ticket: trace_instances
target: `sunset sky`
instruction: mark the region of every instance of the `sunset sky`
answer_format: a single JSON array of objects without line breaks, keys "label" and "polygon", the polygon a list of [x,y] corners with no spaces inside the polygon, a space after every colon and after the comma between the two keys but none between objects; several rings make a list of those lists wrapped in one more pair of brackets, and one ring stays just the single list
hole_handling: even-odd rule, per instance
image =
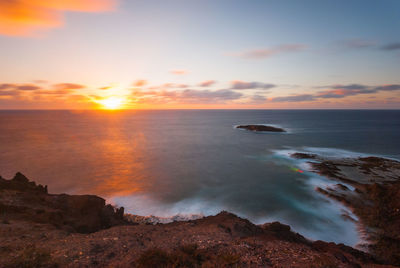
[{"label": "sunset sky", "polygon": [[9,0],[0,2],[0,109],[81,109],[104,108],[154,109],[167,108],[260,108],[264,109],[287,108],[358,108],[385,109],[400,108],[400,0],[291,0],[85,0]]}]

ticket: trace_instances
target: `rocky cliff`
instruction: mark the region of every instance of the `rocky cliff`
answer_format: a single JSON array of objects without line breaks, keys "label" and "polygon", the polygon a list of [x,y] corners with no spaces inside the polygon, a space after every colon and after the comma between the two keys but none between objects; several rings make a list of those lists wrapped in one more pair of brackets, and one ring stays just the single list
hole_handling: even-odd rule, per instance
[{"label": "rocky cliff", "polygon": [[217,215],[195,220],[152,225],[129,223],[123,219],[123,208],[117,209],[105,203],[104,199],[90,195],[77,196],[62,194],[48,194],[46,186],[37,185],[18,172],[12,180],[0,179],[0,267],[391,267],[380,264],[371,255],[341,244],[328,243],[321,241],[310,241],[299,234],[292,232],[289,226],[277,222],[258,225],[227,212],[222,212]]}]

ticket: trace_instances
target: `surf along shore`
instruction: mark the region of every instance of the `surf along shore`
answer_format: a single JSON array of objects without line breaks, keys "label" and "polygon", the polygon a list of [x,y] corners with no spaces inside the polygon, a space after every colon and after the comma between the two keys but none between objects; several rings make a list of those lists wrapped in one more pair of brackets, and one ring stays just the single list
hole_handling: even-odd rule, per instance
[{"label": "surf along shore", "polygon": [[355,221],[361,229],[363,238],[368,242],[365,246],[365,250],[369,252],[382,262],[390,263],[400,265],[400,162],[395,160],[372,156],[368,157],[359,157],[331,158],[312,153],[297,152],[290,155],[294,158],[306,160],[311,167],[311,171],[315,172],[332,180],[336,184],[324,187],[317,187],[316,190],[322,194],[341,203],[350,209],[359,219],[348,218],[350,220]]},{"label": "surf along shore", "polygon": [[292,232],[289,226],[276,222],[257,225],[228,212],[222,212],[216,215],[195,220],[175,222],[164,224],[149,224],[137,217],[125,214],[123,209],[107,205],[104,199],[91,195],[48,194],[47,186],[37,185],[18,172],[12,180],[0,178],[0,267],[7,267],[361,267],[388,267],[399,264],[399,231],[400,215],[399,211],[400,185],[400,163],[393,160],[374,157],[329,160],[314,154],[295,153],[291,157],[309,159],[314,171],[338,182],[335,187],[316,189],[321,193],[341,202],[352,209],[359,218],[371,242],[368,249],[369,253],[363,252],[348,246],[320,241],[311,241],[299,234]]}]

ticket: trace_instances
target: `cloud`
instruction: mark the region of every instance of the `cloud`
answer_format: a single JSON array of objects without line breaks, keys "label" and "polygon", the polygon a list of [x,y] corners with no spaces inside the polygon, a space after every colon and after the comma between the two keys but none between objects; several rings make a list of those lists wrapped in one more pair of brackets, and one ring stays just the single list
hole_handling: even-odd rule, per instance
[{"label": "cloud", "polygon": [[190,87],[186,84],[167,83],[163,83],[165,84],[155,86],[151,86],[147,88],[153,90],[168,89],[182,89]]},{"label": "cloud", "polygon": [[13,89],[17,86],[15,84],[3,83],[4,84],[0,84],[0,90],[4,90]]},{"label": "cloud", "polygon": [[32,36],[44,30],[60,27],[64,24],[64,20],[63,13],[67,11],[86,12],[104,12],[114,10],[117,0],[35,0],[4,0],[0,2],[0,34],[12,36]]},{"label": "cloud", "polygon": [[377,93],[383,91],[395,91],[400,90],[400,84],[391,84],[376,86],[371,86],[359,84],[351,84],[347,85],[336,85],[321,87],[317,88],[328,88],[325,90],[319,91],[314,94],[306,94],[286,96],[282,97],[277,97],[270,100],[276,102],[295,102],[310,101],[318,99],[335,99],[364,94],[372,94]]},{"label": "cloud", "polygon": [[350,49],[359,49],[374,48],[386,51],[389,51],[400,50],[400,42],[396,42],[387,44],[379,47],[377,43],[377,42],[369,40],[357,39],[350,39],[348,40],[344,40],[339,42],[339,45],[345,48]]},{"label": "cloud", "polygon": [[15,87],[15,89],[20,90],[27,91],[31,91],[40,89],[42,88],[36,85],[30,84],[22,84],[24,85],[19,85]]},{"label": "cloud", "polygon": [[200,84],[199,82],[199,86],[204,87],[208,87],[213,85],[217,82],[214,80],[208,80],[204,81],[203,80]]},{"label": "cloud", "polygon": [[235,56],[248,59],[263,59],[280,54],[295,52],[298,52],[303,50],[307,47],[306,46],[302,44],[286,44],[278,46],[271,48],[267,48],[250,50],[238,53],[232,54]]},{"label": "cloud", "polygon": [[186,88],[189,86],[186,84],[180,84],[170,83],[166,83],[164,84],[160,87],[167,88],[179,88],[184,89],[182,88]]},{"label": "cloud", "polygon": [[49,82],[47,80],[39,79],[32,81],[37,84],[46,84]]},{"label": "cloud", "polygon": [[342,98],[355,95],[362,94],[362,91],[356,90],[343,90],[340,89],[336,90],[332,90],[322,91],[316,94],[315,96],[319,98]]},{"label": "cloud", "polygon": [[381,48],[382,50],[391,51],[396,50],[400,50],[400,42],[396,42],[398,43],[394,43],[388,44],[386,45]]},{"label": "cloud", "polygon": [[376,42],[370,40],[356,39],[350,39],[348,40],[343,40],[343,41],[339,43],[346,48],[351,49],[359,49],[368,48],[376,46]]},{"label": "cloud", "polygon": [[323,88],[328,88],[327,90],[319,91],[315,96],[319,98],[326,98],[324,99],[333,98],[342,98],[355,95],[373,93],[371,88],[367,86],[359,84],[351,84],[347,85],[337,85],[327,86]]},{"label": "cloud", "polygon": [[273,84],[272,84],[257,82],[248,82],[237,80],[233,80],[235,81],[231,81],[232,87],[231,89],[237,90],[256,89],[269,89],[277,86]]},{"label": "cloud", "polygon": [[71,93],[73,93],[74,92],[68,89],[58,89],[54,90],[44,89],[45,90],[41,90],[34,93],[36,94],[43,95],[67,95]]},{"label": "cloud", "polygon": [[388,85],[384,85],[375,87],[374,90],[377,91],[393,91],[400,90],[400,85],[396,84],[390,84]]},{"label": "cloud", "polygon": [[187,70],[179,69],[175,69],[177,70],[172,70],[169,72],[175,75],[183,75],[188,74],[188,71]]},{"label": "cloud", "polygon": [[271,99],[272,102],[296,102],[311,101],[315,99],[315,98],[313,95],[309,94],[302,94],[298,95],[294,95],[282,97],[276,97]]},{"label": "cloud", "polygon": [[[72,93],[77,89],[85,88],[86,86],[80,84],[68,83],[62,83],[56,84],[46,88],[38,84],[43,84],[42,82],[38,82],[34,84],[3,83],[0,84],[0,90],[1,96],[18,96],[16,95],[37,98],[41,96],[47,95],[51,95],[57,97],[67,96]],[[21,94],[25,91],[26,93]]]},{"label": "cloud", "polygon": [[55,84],[54,87],[55,89],[62,90],[70,90],[86,88],[86,86],[84,85],[72,83],[58,83],[60,84]]},{"label": "cloud", "polygon": [[0,84],[0,90],[14,90],[31,91],[41,89],[41,87],[33,84],[17,84],[7,83],[4,83]]},{"label": "cloud", "polygon": [[138,80],[134,82],[133,85],[135,87],[141,87],[147,85],[148,81],[147,83],[147,80]]},{"label": "cloud", "polygon": [[0,96],[15,96],[19,94],[17,91],[0,91]]},{"label": "cloud", "polygon": [[247,103],[248,104],[261,104],[266,102],[267,100],[268,99],[264,96],[257,94],[254,95],[253,94]]},{"label": "cloud", "polygon": [[330,86],[331,88],[336,89],[353,90],[363,90],[368,88],[369,87],[364,85],[358,84],[351,84],[349,85],[334,85]]},{"label": "cloud", "polygon": [[203,90],[195,90],[187,89],[189,90],[185,90],[178,96],[182,99],[185,100],[204,101],[209,102],[224,101],[229,100],[234,100],[238,99],[242,97],[242,94],[230,90],[224,89],[219,90],[215,91]]},{"label": "cloud", "polygon": [[134,102],[145,103],[194,103],[198,104],[211,103],[226,103],[224,102],[240,99],[243,95],[243,94],[227,89],[223,89],[214,91],[208,90],[202,90],[186,89],[182,91],[168,91],[164,90],[160,91],[143,91],[137,90],[132,93],[132,98]]}]

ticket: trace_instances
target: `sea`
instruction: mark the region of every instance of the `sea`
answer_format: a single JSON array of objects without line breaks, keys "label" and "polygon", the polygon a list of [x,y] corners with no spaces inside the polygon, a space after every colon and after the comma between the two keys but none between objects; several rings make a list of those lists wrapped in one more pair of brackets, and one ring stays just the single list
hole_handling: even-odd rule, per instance
[{"label": "sea", "polygon": [[[327,198],[315,191],[315,187],[333,184],[330,180],[309,171],[306,161],[290,158],[290,152],[310,152],[333,157],[353,157],[371,155],[400,159],[400,110],[137,110],[115,111],[76,111],[58,110],[50,111],[2,110],[0,114],[0,176],[11,179],[18,170],[38,183],[48,185],[50,193],[87,194],[99,195],[114,205],[125,207],[126,212],[144,216],[152,215],[167,219],[192,218],[216,214],[224,210],[234,213],[257,224],[275,221],[290,225],[292,229],[310,239],[330,241],[354,246],[363,241],[355,223],[342,215],[352,213],[340,204]],[[257,133],[234,127],[241,124],[265,124],[285,128],[287,133]]]}]

